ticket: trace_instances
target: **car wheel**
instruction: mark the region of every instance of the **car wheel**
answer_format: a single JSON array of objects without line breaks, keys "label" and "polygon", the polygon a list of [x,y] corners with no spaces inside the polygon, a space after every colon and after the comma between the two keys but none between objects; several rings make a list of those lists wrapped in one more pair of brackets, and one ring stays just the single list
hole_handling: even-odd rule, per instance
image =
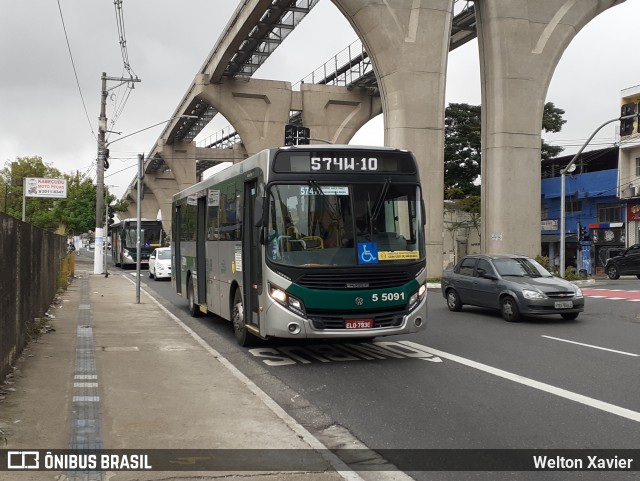
[{"label": "car wheel", "polygon": [[513,297],[506,296],[501,299],[501,312],[502,316],[506,321],[511,322],[518,322],[520,319],[520,315],[517,303],[516,302]]},{"label": "car wheel", "polygon": [[152,272],[150,268],[149,270],[149,273],[148,274],[149,278],[153,278],[155,276],[151,274],[153,273]]},{"label": "car wheel", "polygon": [[574,320],[578,317],[579,313],[564,313],[560,315],[562,316],[562,318],[566,320]]},{"label": "car wheel", "polygon": [[618,279],[620,276],[618,269],[614,264],[610,264],[606,269],[606,273],[609,278],[609,279],[614,280]]},{"label": "car wheel", "polygon": [[458,293],[453,289],[449,289],[446,294],[447,307],[452,311],[457,312],[461,310],[462,306]]},{"label": "car wheel", "polygon": [[201,312],[199,308],[195,303],[194,294],[193,282],[191,278],[189,278],[187,289],[187,296],[188,302],[189,312],[192,317],[199,317]]},{"label": "car wheel", "polygon": [[239,287],[235,292],[232,313],[232,323],[234,334],[239,345],[245,347],[249,347],[255,344],[256,338],[250,333],[246,327],[244,312],[244,306],[240,289]]},{"label": "car wheel", "polygon": [[154,274],[153,276],[155,281],[158,281],[159,280],[156,271],[155,273],[155,268],[154,270]]}]

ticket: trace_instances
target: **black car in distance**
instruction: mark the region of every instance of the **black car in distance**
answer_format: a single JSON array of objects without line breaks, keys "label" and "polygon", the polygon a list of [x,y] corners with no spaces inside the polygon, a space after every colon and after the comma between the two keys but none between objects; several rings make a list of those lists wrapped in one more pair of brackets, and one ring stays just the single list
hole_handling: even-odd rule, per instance
[{"label": "black car in distance", "polygon": [[623,251],[618,255],[608,259],[605,266],[605,271],[608,277],[613,280],[617,279],[622,275],[636,275],[640,280],[640,244],[635,244]]}]

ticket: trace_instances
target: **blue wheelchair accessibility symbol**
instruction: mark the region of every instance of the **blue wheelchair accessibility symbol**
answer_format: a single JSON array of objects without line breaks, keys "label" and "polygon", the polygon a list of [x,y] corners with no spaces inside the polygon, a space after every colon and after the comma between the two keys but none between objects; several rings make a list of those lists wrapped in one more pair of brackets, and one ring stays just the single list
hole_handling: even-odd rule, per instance
[{"label": "blue wheelchair accessibility symbol", "polygon": [[378,249],[377,244],[373,243],[358,243],[358,264],[378,264]]}]

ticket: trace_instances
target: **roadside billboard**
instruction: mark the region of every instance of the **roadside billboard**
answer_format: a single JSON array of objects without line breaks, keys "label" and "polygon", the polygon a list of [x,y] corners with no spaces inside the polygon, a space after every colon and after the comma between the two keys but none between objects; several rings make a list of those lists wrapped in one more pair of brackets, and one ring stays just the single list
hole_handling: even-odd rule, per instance
[{"label": "roadside billboard", "polygon": [[66,179],[38,178],[25,178],[25,196],[28,197],[53,198],[67,198],[67,183]]}]

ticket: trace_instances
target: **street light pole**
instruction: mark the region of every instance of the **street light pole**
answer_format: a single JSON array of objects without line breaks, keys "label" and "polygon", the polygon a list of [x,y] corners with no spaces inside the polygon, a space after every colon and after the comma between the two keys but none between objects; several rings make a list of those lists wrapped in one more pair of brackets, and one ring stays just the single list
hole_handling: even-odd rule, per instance
[{"label": "street light pole", "polygon": [[142,186],[144,171],[144,154],[138,154],[137,194],[136,199],[136,215],[137,219],[136,250],[136,303],[140,304],[140,283],[141,255],[141,212],[142,192],[143,184]]},{"label": "street light pole", "polygon": [[[144,169],[144,154],[138,154],[137,192],[136,201],[137,234],[136,237],[136,303],[140,304],[140,280],[141,258],[141,209]],[[197,119],[197,116],[189,115],[180,115],[152,125],[134,132],[117,139],[106,145],[108,146],[118,141],[136,134],[179,118],[188,118]]]},{"label": "street light pole", "polygon": [[565,274],[565,214],[566,210],[565,191],[565,175],[573,171],[572,167],[584,149],[598,132],[605,126],[613,122],[636,117],[636,114],[614,118],[607,121],[601,125],[595,130],[578,151],[564,169],[561,170],[561,188],[560,239],[560,277],[564,278]]}]

